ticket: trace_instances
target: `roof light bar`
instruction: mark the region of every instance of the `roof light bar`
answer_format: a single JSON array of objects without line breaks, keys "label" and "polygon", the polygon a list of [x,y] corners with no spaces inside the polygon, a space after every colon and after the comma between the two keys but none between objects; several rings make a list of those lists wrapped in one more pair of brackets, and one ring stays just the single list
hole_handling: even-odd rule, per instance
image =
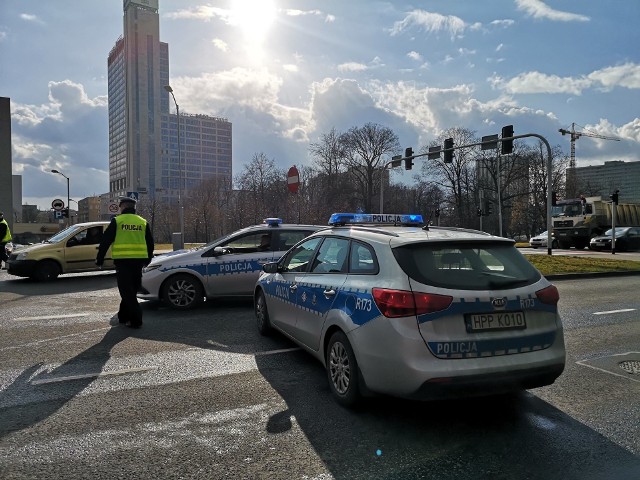
[{"label": "roof light bar", "polygon": [[420,225],[424,223],[422,215],[416,214],[368,214],[346,213],[333,213],[330,218],[328,224],[334,226],[338,225],[357,224],[395,225],[413,226]]},{"label": "roof light bar", "polygon": [[281,218],[277,218],[272,217],[268,218],[265,218],[262,222],[270,226],[277,226],[283,223],[283,221]]}]

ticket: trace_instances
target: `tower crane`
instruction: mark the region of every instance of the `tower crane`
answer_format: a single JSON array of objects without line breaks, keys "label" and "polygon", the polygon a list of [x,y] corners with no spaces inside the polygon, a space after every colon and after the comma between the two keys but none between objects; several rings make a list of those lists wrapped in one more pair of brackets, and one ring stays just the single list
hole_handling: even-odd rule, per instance
[{"label": "tower crane", "polygon": [[570,144],[571,148],[570,153],[570,161],[569,168],[576,168],[575,153],[575,141],[583,136],[602,139],[609,140],[620,141],[620,139],[615,137],[606,136],[593,133],[586,131],[576,131],[575,128],[576,124],[572,122],[571,126],[571,130],[561,129],[558,130],[563,136],[567,134],[571,134],[570,140]]}]

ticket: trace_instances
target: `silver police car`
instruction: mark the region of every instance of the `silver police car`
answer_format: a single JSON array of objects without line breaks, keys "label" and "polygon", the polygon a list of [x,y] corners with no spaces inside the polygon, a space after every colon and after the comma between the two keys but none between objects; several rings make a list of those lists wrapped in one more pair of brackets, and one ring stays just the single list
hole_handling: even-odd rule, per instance
[{"label": "silver police car", "polygon": [[340,404],[353,405],[363,395],[379,393],[408,398],[426,399],[452,396],[501,393],[551,384],[562,372],[566,363],[563,329],[557,306],[559,291],[536,270],[515,247],[513,240],[466,229],[426,226],[419,215],[334,214],[329,222],[332,227],[317,232],[298,244],[277,262],[266,264],[255,288],[254,301],[258,329],[263,335],[276,328],[320,360],[326,368],[331,391]]},{"label": "silver police car", "polygon": [[143,271],[141,287],[138,293],[138,298],[150,300],[160,300],[172,307],[179,309],[189,309],[197,306],[206,298],[237,296],[251,297],[255,283],[264,264],[278,259],[291,247],[310,234],[324,227],[311,225],[283,224],[280,218],[268,218],[261,224],[241,229],[198,248],[175,251],[155,257]]}]

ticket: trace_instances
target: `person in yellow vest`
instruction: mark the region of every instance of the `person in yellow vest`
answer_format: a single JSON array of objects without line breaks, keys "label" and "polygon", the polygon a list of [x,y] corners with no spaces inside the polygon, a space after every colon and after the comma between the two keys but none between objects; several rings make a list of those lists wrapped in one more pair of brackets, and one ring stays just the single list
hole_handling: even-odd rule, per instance
[{"label": "person in yellow vest", "polygon": [[6,268],[6,262],[8,258],[6,251],[6,245],[12,238],[9,226],[6,220],[4,219],[3,212],[0,212],[0,268],[2,266],[3,261],[5,264],[3,268]]},{"label": "person in yellow vest", "polygon": [[95,265],[102,266],[106,253],[111,245],[112,256],[116,269],[116,280],[121,299],[117,316],[112,318],[111,325],[119,323],[132,328],[140,328],[142,324],[142,310],[137,299],[137,292],[141,285],[142,269],[153,259],[154,242],[149,224],[145,219],[135,213],[136,200],[129,197],[121,197],[119,201],[120,214],[113,218],[105,231],[99,246]]}]

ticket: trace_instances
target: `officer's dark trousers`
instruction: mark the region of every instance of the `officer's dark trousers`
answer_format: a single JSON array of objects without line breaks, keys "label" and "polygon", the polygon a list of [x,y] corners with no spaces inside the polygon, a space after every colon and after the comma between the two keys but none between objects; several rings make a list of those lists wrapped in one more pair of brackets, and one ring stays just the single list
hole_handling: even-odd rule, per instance
[{"label": "officer's dark trousers", "polygon": [[121,299],[118,314],[119,323],[131,322],[131,325],[137,326],[142,324],[142,310],[138,302],[136,294],[141,284],[142,269],[147,261],[140,259],[122,259],[114,261],[116,268],[116,274],[117,284]]}]

